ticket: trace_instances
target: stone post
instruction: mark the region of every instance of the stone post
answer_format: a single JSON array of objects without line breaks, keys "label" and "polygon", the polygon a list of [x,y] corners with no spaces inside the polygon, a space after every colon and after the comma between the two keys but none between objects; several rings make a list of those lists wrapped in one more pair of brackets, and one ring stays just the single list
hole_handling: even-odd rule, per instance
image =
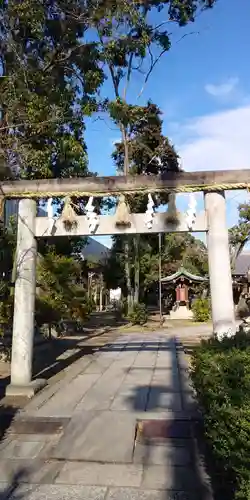
[{"label": "stone post", "polygon": [[212,308],[213,331],[220,339],[225,334],[229,336],[234,334],[236,329],[233,297],[232,282],[232,278],[230,260],[228,232],[226,218],[226,204],[224,192],[210,192],[205,194],[205,207],[207,216],[208,230],[207,239],[211,298]]},{"label": "stone post", "polygon": [[16,275],[14,305],[11,369],[11,383],[6,389],[6,395],[32,397],[37,390],[46,384],[42,381],[38,380],[32,381],[32,363],[33,353],[34,331],[35,296],[36,292],[36,260],[37,248],[35,236],[36,205],[36,201],[28,199],[23,199],[19,201],[18,216],[17,242],[16,253]]}]

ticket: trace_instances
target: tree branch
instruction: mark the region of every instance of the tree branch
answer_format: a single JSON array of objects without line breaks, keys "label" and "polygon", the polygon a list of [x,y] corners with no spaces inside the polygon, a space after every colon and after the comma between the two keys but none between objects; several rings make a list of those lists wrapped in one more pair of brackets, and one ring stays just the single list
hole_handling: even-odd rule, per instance
[{"label": "tree branch", "polygon": [[199,32],[192,32],[184,34],[180,39],[179,39],[175,42],[176,44],[179,43],[186,37],[192,35],[198,35],[201,33]]},{"label": "tree branch", "polygon": [[127,74],[125,87],[124,88],[124,100],[126,100],[127,93],[128,87],[130,80],[132,68],[132,63],[134,54],[132,53],[131,53],[129,58]]},{"label": "tree branch", "polygon": [[151,58],[151,65],[149,71],[148,71],[144,81],[144,83],[140,92],[137,97],[138,98],[140,98],[145,88],[147,82],[152,72],[156,65],[159,61],[162,56],[169,50],[167,49],[163,49],[160,53],[158,57],[153,61],[153,57],[151,51],[149,50]]}]

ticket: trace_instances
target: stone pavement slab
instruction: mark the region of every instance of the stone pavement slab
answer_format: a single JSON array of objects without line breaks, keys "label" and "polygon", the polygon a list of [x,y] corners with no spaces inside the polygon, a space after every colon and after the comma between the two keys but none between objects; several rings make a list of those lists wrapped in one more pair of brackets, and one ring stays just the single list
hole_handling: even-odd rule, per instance
[{"label": "stone pavement slab", "polygon": [[172,491],[150,490],[140,490],[129,488],[115,488],[109,490],[108,494],[105,500],[200,500],[200,498],[197,494],[197,492],[193,493],[189,492],[177,491]]},{"label": "stone pavement slab", "polygon": [[60,390],[51,398],[38,410],[37,415],[42,416],[67,416],[72,415],[75,408],[84,395],[96,382],[100,376],[100,374],[79,374],[75,379],[70,382],[66,396],[64,387]]},{"label": "stone pavement slab", "polygon": [[12,435],[10,434],[2,441],[0,449],[0,457],[5,460],[10,459],[22,459],[31,461],[36,458],[44,459],[48,459],[51,455],[59,440],[61,436],[60,434],[56,435],[48,436],[34,434],[36,435]]},{"label": "stone pavement slab", "polygon": [[170,349],[165,351],[166,350],[160,351],[160,349],[156,358],[156,362],[155,364],[156,368],[170,369],[174,371],[177,371],[178,367],[176,358],[175,353],[172,352],[173,348]]},{"label": "stone pavement slab", "polygon": [[155,367],[157,359],[157,351],[155,352],[145,352],[141,351],[136,358],[135,362],[134,363],[134,367],[141,367],[145,368],[149,367]]},{"label": "stone pavement slab", "polygon": [[56,479],[56,483],[75,484],[80,484],[102,486],[124,486],[139,487],[142,480],[143,469],[141,465],[129,464],[104,464],[89,462],[67,462],[63,467]]},{"label": "stone pavement slab", "polygon": [[14,439],[7,443],[6,442],[6,446],[1,450],[1,458],[8,459],[14,459],[12,458],[21,459],[33,459],[37,457],[45,446],[45,443],[40,441],[20,441]]},{"label": "stone pavement slab", "polygon": [[144,385],[148,384],[149,387],[151,383],[151,381],[155,373],[154,367],[151,367],[143,368],[131,366],[125,371],[126,375],[125,380],[124,378],[123,384]]},{"label": "stone pavement slab", "polygon": [[159,443],[153,439],[150,443],[135,441],[137,419],[150,420],[182,419],[187,420],[195,414],[195,396],[188,376],[186,356],[174,339],[155,333],[122,336],[112,344],[108,344],[93,354],[80,358],[70,367],[64,370],[64,378],[42,392],[27,405],[22,417],[60,417],[65,416],[69,418],[59,435],[9,435],[0,447],[0,496],[5,483],[22,467],[26,469],[29,479],[22,478],[21,482],[29,482],[32,487],[21,485],[10,498],[17,500],[59,499],[123,500],[200,500],[199,482],[192,467],[193,452],[192,439],[183,439],[173,433]]},{"label": "stone pavement slab", "polygon": [[[13,492],[8,495],[8,497],[3,494],[2,499],[11,500],[67,500],[104,500],[107,492],[106,488],[99,487],[95,487],[72,485],[19,485]],[[6,493],[8,490],[8,485],[6,488]]]},{"label": "stone pavement slab", "polygon": [[110,408],[111,411],[117,411],[126,410],[131,412],[140,411],[145,411],[147,406],[148,396],[150,389],[148,385],[144,386],[136,386],[136,384],[123,384],[120,388],[115,397]]},{"label": "stone pavement slab", "polygon": [[191,450],[190,450],[186,440],[182,440],[181,445],[177,442],[181,440],[175,440],[171,439],[171,443],[167,442],[166,444],[160,443],[148,445],[137,443],[135,447],[133,459],[134,463],[138,463],[146,465],[163,465],[168,467],[171,466],[186,466],[190,465],[192,460],[191,456]]},{"label": "stone pavement slab", "polygon": [[100,356],[98,357],[90,363],[84,372],[85,376],[87,374],[100,374],[104,373],[113,361],[112,358],[102,358],[102,356]]},{"label": "stone pavement slab", "polygon": [[93,358],[91,355],[86,355],[75,363],[69,366],[63,370],[60,375],[60,379],[47,386],[31,400],[25,408],[26,412],[36,410],[39,408],[55,394],[61,389],[67,389],[71,381],[78,375],[83,372],[86,368],[91,362]]},{"label": "stone pavement slab", "polygon": [[133,451],[136,419],[127,412],[120,412],[104,411],[102,412],[79,412],[73,417],[64,434],[53,452],[53,458],[79,460],[103,462],[129,463],[132,462],[132,455]]},{"label": "stone pavement slab", "polygon": [[198,490],[197,479],[195,472],[191,466],[174,466],[168,467],[160,465],[152,465],[145,467],[143,475],[142,486],[141,484],[142,489],[148,489],[185,491],[189,491]]},{"label": "stone pavement slab", "polygon": [[86,411],[90,411],[97,410],[95,411],[107,410],[109,409],[123,380],[124,374],[120,375],[116,373],[113,378],[109,375],[105,379],[104,376],[96,383],[92,390],[87,392],[81,399],[75,408],[75,412]]},{"label": "stone pavement slab", "polygon": [[0,459],[0,483],[4,482],[5,483],[11,484],[14,475],[19,474],[22,469],[23,473],[21,480],[21,482],[25,483],[34,484],[41,483],[48,484],[52,484],[59,473],[63,466],[63,462],[36,459],[31,461],[32,460],[22,460],[18,459],[8,460],[4,460]]},{"label": "stone pavement slab", "polygon": [[153,385],[150,390],[148,401],[146,409],[148,411],[161,412],[170,410],[178,412],[182,410],[182,400],[180,392],[175,392],[173,388],[169,390],[164,384]]}]

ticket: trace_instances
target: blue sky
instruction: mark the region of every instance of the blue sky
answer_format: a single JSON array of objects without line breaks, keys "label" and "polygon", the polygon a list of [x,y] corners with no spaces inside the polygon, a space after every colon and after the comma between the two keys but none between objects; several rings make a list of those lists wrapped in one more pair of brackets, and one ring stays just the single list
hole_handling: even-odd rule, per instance
[{"label": "blue sky", "polygon": [[[250,31],[250,0],[219,0],[214,8],[199,15],[195,23],[185,28],[174,27],[173,32],[171,49],[161,60],[149,80],[141,97],[137,98],[142,85],[142,77],[138,74],[134,76],[129,93],[129,101],[144,104],[149,98],[162,109],[164,122],[164,133],[171,138],[181,158],[181,164],[184,169],[190,171],[201,170],[250,168],[250,68],[249,63]],[[87,123],[86,139],[88,148],[90,170],[97,171],[99,175],[115,175],[115,169],[111,157],[113,142],[121,137],[112,122],[91,119]],[[228,226],[237,223],[237,207],[240,202],[250,199],[250,194],[243,192],[227,192],[227,204]],[[179,195],[178,205],[181,210],[187,206],[187,198]],[[105,91],[112,92],[107,81]],[[109,245],[110,239],[99,240]],[[202,202],[198,202],[198,208],[202,209]]]}]

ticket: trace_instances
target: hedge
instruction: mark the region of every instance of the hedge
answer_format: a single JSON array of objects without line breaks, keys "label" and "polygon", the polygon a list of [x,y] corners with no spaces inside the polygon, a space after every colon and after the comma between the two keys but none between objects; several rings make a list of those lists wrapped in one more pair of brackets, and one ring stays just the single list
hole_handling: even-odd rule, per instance
[{"label": "hedge", "polygon": [[193,354],[191,375],[204,418],[205,435],[212,453],[215,472],[219,473],[221,489],[219,499],[235,499],[250,500],[250,336],[245,334],[241,331],[231,338],[226,338],[220,342],[214,339],[202,343]]},{"label": "hedge", "polygon": [[209,299],[205,298],[204,299],[200,298],[196,298],[192,304],[192,310],[194,318],[194,321],[199,322],[206,322],[210,319],[211,315],[211,308]]}]

